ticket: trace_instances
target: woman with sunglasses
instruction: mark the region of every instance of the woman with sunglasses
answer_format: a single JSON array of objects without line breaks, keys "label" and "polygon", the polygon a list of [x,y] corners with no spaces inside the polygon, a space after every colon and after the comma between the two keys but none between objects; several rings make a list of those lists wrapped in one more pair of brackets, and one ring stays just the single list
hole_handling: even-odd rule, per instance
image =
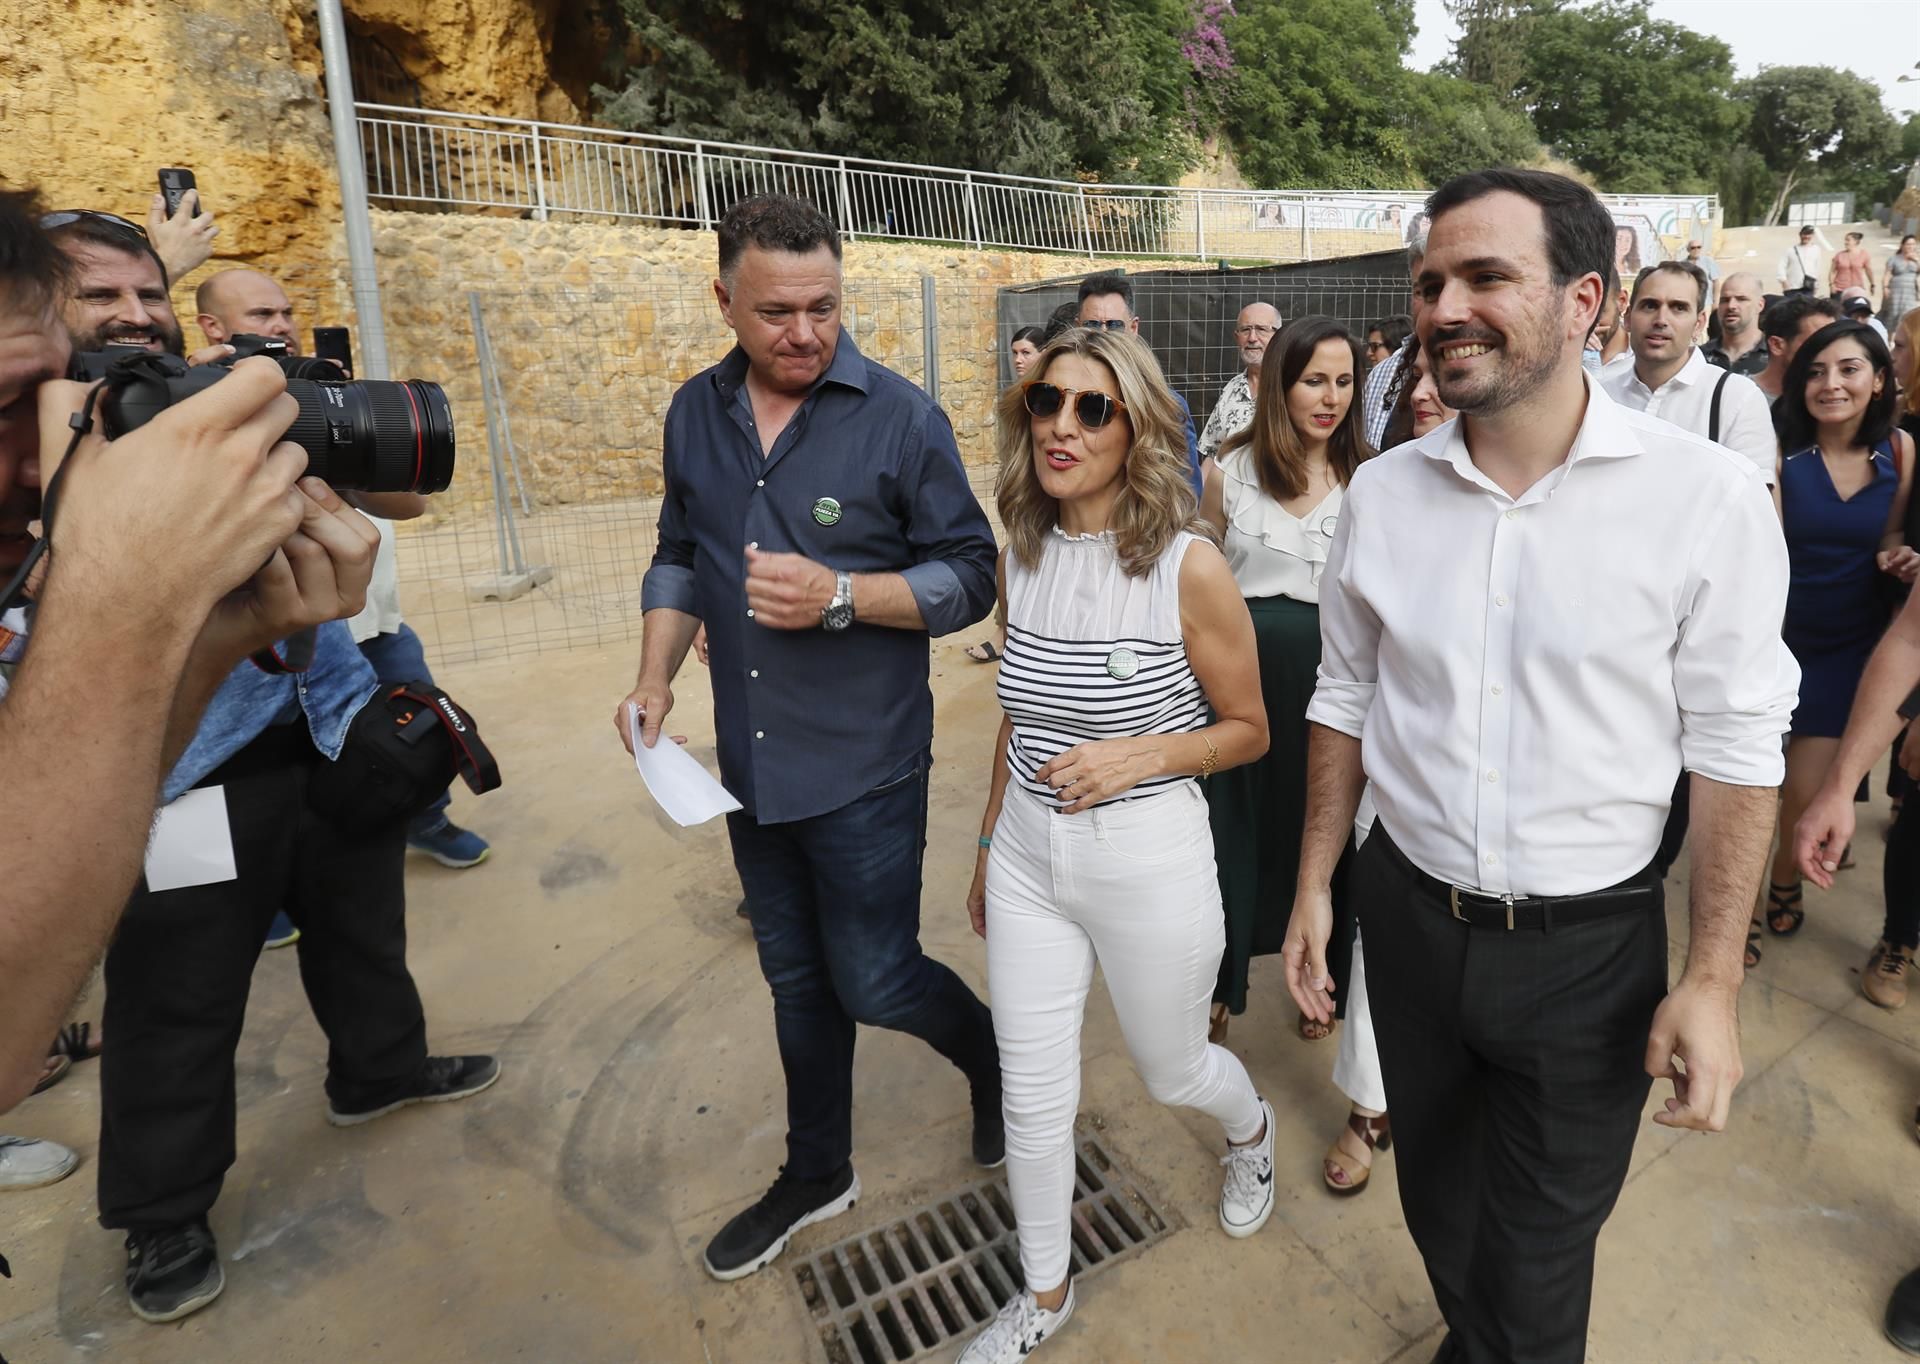
[{"label": "woman with sunglasses", "polygon": [[[1009,344],[1009,356],[1016,384],[1030,371],[1046,342],[1045,334],[1039,327],[1027,326],[1015,330]],[[963,651],[968,658],[979,663],[999,662],[1005,647],[1004,635],[996,622],[992,636],[968,647]]]},{"label": "woman with sunglasses", "polygon": [[[1313,694],[1320,653],[1318,583],[1339,518],[1344,489],[1359,462],[1368,455],[1356,387],[1363,367],[1359,345],[1342,323],[1325,316],[1310,316],[1290,322],[1269,345],[1252,424],[1227,441],[1207,481],[1200,514],[1222,535],[1226,557],[1252,618],[1257,639],[1260,686],[1271,730],[1271,747],[1261,760],[1209,783],[1212,828],[1218,856],[1228,944],[1215,994],[1215,1035],[1223,1034],[1227,1015],[1245,1012],[1250,958],[1281,951],[1293,901],[1306,794],[1306,708]],[[1331,1027],[1301,1015],[1297,1028],[1308,1041],[1325,1038]],[[1337,979],[1345,979],[1345,960],[1333,965]]]},{"label": "woman with sunglasses", "polygon": [[[1390,1147],[1391,1134],[1385,1089],[1370,1017],[1362,946],[1356,922],[1351,939],[1351,958],[1346,970],[1344,1027],[1339,1032],[1332,1081],[1351,1103],[1349,1117],[1323,1158],[1323,1182],[1331,1192],[1344,1196],[1359,1192],[1369,1182],[1375,1151]],[[1440,400],[1427,356],[1415,345],[1410,348],[1400,374],[1389,393],[1390,414],[1382,444],[1383,450],[1423,437],[1457,415]],[[1355,821],[1356,850],[1370,834],[1374,818],[1370,787],[1363,795]]]},{"label": "woman with sunglasses", "polygon": [[1251,624],[1225,560],[1196,519],[1179,408],[1149,349],[1132,333],[1075,329],[1057,338],[998,406],[999,507],[1008,543],[1000,558],[1000,610],[1008,641],[997,687],[1003,708],[968,913],[985,940],[994,1019],[1003,1072],[1007,1167],[1025,1285],[960,1355],[960,1364],[1016,1364],[1066,1322],[1076,1306],[1069,1271],[1082,1012],[1097,961],[1131,1055],[1148,1091],[1162,1103],[1197,1107],[1220,1122],[1228,1144],[1218,1220],[1231,1237],[1252,1236],[1272,1212],[1272,1113],[1233,1054],[1207,1041],[1207,1008],[1223,946],[1222,917],[1205,802],[1194,779],[1256,759],[1267,747]]},{"label": "woman with sunglasses", "polygon": [[[1791,833],[1833,762],[1865,664],[1886,626],[1891,580],[1911,582],[1920,557],[1902,541],[1914,465],[1913,440],[1896,427],[1891,356],[1877,334],[1863,322],[1831,322],[1804,342],[1787,371],[1774,415],[1783,454],[1775,489],[1792,566],[1783,634],[1803,673],[1788,739],[1780,821],[1784,836],[1771,864],[1763,914],[1768,932],[1782,939],[1796,935],[1806,919]],[[1861,984],[1870,998],[1905,988],[1904,973],[1912,960],[1913,942],[1881,940],[1863,973]],[[1762,957],[1758,924],[1748,931],[1747,963],[1751,969]]]}]

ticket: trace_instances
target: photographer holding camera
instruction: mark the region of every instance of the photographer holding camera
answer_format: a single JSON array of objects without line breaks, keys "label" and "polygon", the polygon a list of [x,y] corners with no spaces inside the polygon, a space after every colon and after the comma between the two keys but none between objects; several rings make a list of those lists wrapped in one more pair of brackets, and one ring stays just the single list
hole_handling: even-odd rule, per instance
[{"label": "photographer holding camera", "polygon": [[7,834],[7,874],[0,881],[0,1112],[20,1102],[43,1071],[46,1048],[108,939],[137,877],[164,770],[192,738],[203,705],[238,661],[279,637],[359,609],[371,567],[372,533],[366,522],[317,481],[300,479],[306,456],[279,438],[295,412],[282,375],[265,361],[235,367],[230,381],[117,440],[81,438],[61,471],[57,508],[42,507],[42,491],[71,436],[67,421],[80,407],[78,388],[54,382],[66,369],[70,343],[59,318],[68,262],[37,225],[40,207],[31,191],[0,190],[0,580],[16,578],[35,548],[31,524],[44,520],[49,547],[24,639],[12,637],[0,666],[0,826]]},{"label": "photographer holding camera", "polygon": [[[196,293],[197,325],[211,346],[227,344],[251,335],[285,342],[291,355],[301,354],[295,307],[284,290],[271,276],[257,270],[236,268],[217,272],[201,282]],[[383,685],[432,679],[418,634],[401,618],[394,530],[384,514],[374,520],[381,539],[365,609],[348,623],[356,641]],[[412,817],[407,824],[407,845],[452,869],[476,866],[490,855],[489,843],[479,835],[452,822],[448,814],[450,791],[443,791],[427,809]]]},{"label": "photographer holding camera", "polygon": [[[98,1202],[102,1226],[127,1230],[127,1290],[133,1312],[146,1321],[174,1321],[210,1303],[224,1288],[224,1273],[206,1216],[235,1157],[234,1061],[254,966],[271,916],[283,907],[302,931],[298,949],[303,986],[328,1041],[327,1120],[337,1126],[359,1124],[413,1103],[461,1099],[493,1084],[500,1070],[491,1056],[429,1057],[423,1008],[405,960],[404,824],[391,818],[363,821],[381,794],[352,783],[362,712],[378,727],[385,710],[376,676],[339,619],[227,671],[162,787],[165,809],[147,863],[107,957]],[[137,349],[76,357],[76,368],[109,379],[100,410],[107,432],[161,422],[267,366],[260,359],[218,360],[189,370],[181,361],[163,270],[140,230],[104,214],[49,214],[50,235],[71,261],[66,320],[76,342],[128,343]],[[322,384],[291,377],[282,381],[301,407],[287,430],[321,472],[382,515],[417,515],[423,492],[445,487],[453,464],[451,418],[443,393],[432,384]]]}]

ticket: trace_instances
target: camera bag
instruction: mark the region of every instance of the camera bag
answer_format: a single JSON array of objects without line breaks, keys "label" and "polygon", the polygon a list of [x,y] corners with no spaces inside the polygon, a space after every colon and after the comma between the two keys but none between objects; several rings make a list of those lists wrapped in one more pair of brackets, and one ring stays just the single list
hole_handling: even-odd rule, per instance
[{"label": "camera bag", "polygon": [[498,788],[502,782],[498,764],[480,737],[471,715],[431,682],[415,681],[384,687],[364,705],[351,723],[337,759],[316,771],[309,792],[310,803],[347,829],[368,829],[412,817],[427,808],[458,774],[477,795]]}]

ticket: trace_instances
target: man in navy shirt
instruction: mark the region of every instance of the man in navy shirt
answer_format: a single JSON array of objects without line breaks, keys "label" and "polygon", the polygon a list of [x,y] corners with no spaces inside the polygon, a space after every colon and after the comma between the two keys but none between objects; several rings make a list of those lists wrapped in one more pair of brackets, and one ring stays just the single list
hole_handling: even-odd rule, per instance
[{"label": "man in navy shirt", "polygon": [[614,716],[624,740],[629,702],[644,716],[642,743],[652,747],[673,704],[671,684],[702,622],[707,630],[721,775],[745,809],[729,816],[729,832],[775,1014],[776,1036],[787,1083],[788,1159],[766,1196],[728,1223],[705,1251],[706,1267],[719,1279],[743,1278],[777,1257],[794,1230],[851,1208],[860,1190],[851,1163],[852,1056],[857,1022],[920,1036],[964,1073],[972,1088],[974,1158],[989,1167],[1004,1160],[999,1063],[988,1010],[951,970],[921,953],[918,930],[932,728],[927,638],[963,629],[986,616],[995,598],[995,540],[968,483],[946,415],[921,390],[866,357],[841,330],[841,248],[834,225],[812,205],[781,195],[739,202],[720,223],[717,300],[738,345],[719,363],[680,387],[666,417],[658,548],[643,585],[644,632],[637,686]]}]

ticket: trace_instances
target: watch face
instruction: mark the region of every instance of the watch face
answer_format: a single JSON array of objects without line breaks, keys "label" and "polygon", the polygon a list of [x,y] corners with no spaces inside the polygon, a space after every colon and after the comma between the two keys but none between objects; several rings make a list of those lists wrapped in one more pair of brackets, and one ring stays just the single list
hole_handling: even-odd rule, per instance
[{"label": "watch face", "polygon": [[822,611],[822,623],[824,628],[830,631],[844,630],[852,623],[853,613],[852,603],[843,601],[831,604]]}]

